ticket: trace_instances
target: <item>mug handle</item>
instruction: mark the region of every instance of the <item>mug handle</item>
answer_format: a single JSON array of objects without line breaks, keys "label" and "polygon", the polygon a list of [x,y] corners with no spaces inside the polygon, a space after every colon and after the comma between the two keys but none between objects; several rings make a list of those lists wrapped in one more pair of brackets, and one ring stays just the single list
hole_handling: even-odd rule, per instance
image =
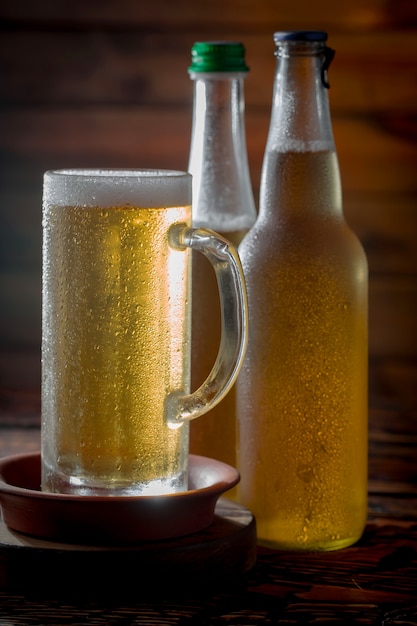
[{"label": "mug handle", "polygon": [[225,397],[233,385],[241,368],[245,354],[248,340],[248,313],[246,287],[241,262],[235,247],[227,240],[210,229],[187,227],[176,225],[170,230],[170,242],[173,247],[183,249],[187,247],[204,254],[213,266],[219,289],[221,317],[221,336],[219,349],[216,360],[208,377],[193,394],[171,393],[167,399],[167,414],[169,423],[174,426],[196,418],[209,411]]}]

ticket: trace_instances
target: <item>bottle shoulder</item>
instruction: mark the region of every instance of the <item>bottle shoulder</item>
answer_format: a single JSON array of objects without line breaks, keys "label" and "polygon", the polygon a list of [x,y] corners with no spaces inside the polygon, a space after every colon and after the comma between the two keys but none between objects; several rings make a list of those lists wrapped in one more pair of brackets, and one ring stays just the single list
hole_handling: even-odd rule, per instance
[{"label": "bottle shoulder", "polygon": [[358,237],[342,217],[328,218],[286,220],[282,219],[270,220],[258,218],[255,224],[245,237],[239,247],[239,252],[243,265],[247,266],[245,271],[256,271],[256,267],[266,265],[279,268],[291,264],[295,269],[313,265],[346,266],[353,265],[367,271],[367,259],[362,245]]}]

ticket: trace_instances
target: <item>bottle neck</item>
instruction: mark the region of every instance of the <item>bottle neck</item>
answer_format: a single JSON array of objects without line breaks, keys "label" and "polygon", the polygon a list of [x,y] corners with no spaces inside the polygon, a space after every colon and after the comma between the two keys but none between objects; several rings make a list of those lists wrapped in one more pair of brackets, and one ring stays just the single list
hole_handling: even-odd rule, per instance
[{"label": "bottle neck", "polygon": [[221,232],[246,230],[252,226],[256,215],[248,165],[244,121],[244,98],[243,83],[246,73],[240,72],[221,72],[217,73],[190,73],[194,86],[194,99],[191,143],[188,170],[193,176],[193,225],[209,227]]},{"label": "bottle neck", "polygon": [[278,214],[281,219],[291,219],[342,218],[342,193],[339,166],[333,137],[326,82],[326,46],[320,42],[302,42],[286,41],[279,44],[276,51],[277,61],[270,126],[262,169],[260,193],[260,220]]},{"label": "bottle neck", "polygon": [[322,42],[296,42],[288,41],[280,43],[276,50],[277,63],[275,76],[271,122],[267,148],[282,151],[311,151],[334,150],[334,144],[326,83],[327,48]]},{"label": "bottle neck", "polygon": [[[234,138],[241,133],[244,110],[243,87],[243,74],[217,73],[191,74],[194,84],[192,139],[191,151],[201,152],[200,141],[205,140],[204,148],[206,152],[210,150],[229,152],[232,148]],[[194,154],[190,154],[191,161]]]}]

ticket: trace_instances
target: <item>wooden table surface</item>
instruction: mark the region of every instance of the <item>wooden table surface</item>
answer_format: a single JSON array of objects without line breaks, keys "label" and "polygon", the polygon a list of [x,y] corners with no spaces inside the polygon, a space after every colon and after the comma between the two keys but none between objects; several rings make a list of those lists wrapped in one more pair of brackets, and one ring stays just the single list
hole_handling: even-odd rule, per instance
[{"label": "wooden table surface", "polygon": [[[101,593],[88,585],[80,589],[77,585],[77,571],[73,572],[73,585],[59,585],[60,571],[56,571],[57,584],[53,590],[42,587],[42,566],[35,575],[38,584],[26,589],[0,587],[0,624],[25,626],[38,625],[117,625],[124,626],[141,624],[175,626],[197,625],[206,626],[222,625],[247,626],[262,624],[368,624],[385,626],[417,624],[417,458],[416,363],[412,362],[402,374],[407,383],[396,395],[385,393],[371,397],[369,423],[369,511],[368,522],[363,538],[354,546],[340,551],[324,553],[297,553],[258,548],[256,564],[248,573],[234,579],[193,587],[176,585],[175,590],[154,588],[144,591],[141,582],[147,575],[146,571],[132,569],[131,577],[138,582],[128,594],[119,591]],[[36,392],[14,392],[3,388],[0,395],[0,456],[39,450],[39,399]]]}]

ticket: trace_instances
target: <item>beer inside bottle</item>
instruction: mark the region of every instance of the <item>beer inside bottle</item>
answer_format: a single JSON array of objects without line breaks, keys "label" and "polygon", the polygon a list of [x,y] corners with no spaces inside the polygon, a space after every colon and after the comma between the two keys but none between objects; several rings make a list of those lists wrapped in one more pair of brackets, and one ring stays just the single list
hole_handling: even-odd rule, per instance
[{"label": "beer inside bottle", "polygon": [[[238,469],[242,475],[237,498],[255,514],[260,543],[286,549],[330,550],[344,547],[358,540],[364,529],[367,513],[367,261],[361,245],[344,220],[338,160],[331,134],[326,91],[320,80],[306,80],[310,73],[316,76],[323,57],[323,43],[315,41],[298,45],[294,69],[291,62],[292,47],[286,45],[285,70],[302,83],[303,90],[314,91],[308,105],[317,107],[321,99],[323,115],[311,115],[317,122],[316,134],[297,124],[305,115],[291,117],[285,140],[276,129],[277,117],[284,116],[283,110],[274,111],[263,165],[259,216],[257,222],[239,247],[247,284],[249,311],[249,342],[245,362],[237,383],[239,428],[238,443]],[[285,99],[275,99],[275,107],[281,106]],[[278,73],[284,70],[278,58]],[[303,128],[308,136],[303,140]]]},{"label": "beer inside bottle", "polygon": [[[337,165],[335,154],[328,152],[288,152],[271,155],[266,165],[281,173],[280,180],[295,180],[308,171],[310,185],[284,186],[295,208],[276,232],[262,232],[262,247],[251,246],[252,238],[245,242],[241,253],[248,284],[251,335],[242,378],[239,382],[239,415],[241,419],[240,458],[239,468],[245,477],[240,487],[241,499],[257,516],[258,535],[263,541],[294,548],[342,547],[361,535],[366,515],[367,467],[367,355],[366,261],[358,241],[342,219],[329,219],[329,206],[320,191],[324,185],[332,187]],[[303,206],[316,209],[316,217],[305,218]]]},{"label": "beer inside bottle", "polygon": [[[207,377],[215,361],[221,337],[221,326],[219,292],[213,268],[207,259],[202,254],[193,254],[192,271],[193,298],[192,335],[192,388],[198,388]],[[234,467],[236,466],[236,425],[235,420],[236,406],[235,387],[232,387],[221,403],[217,405],[200,420],[194,420],[190,426],[190,447],[193,453],[218,459]],[[240,231],[219,233],[231,242],[237,247],[243,238],[247,231]]]}]

